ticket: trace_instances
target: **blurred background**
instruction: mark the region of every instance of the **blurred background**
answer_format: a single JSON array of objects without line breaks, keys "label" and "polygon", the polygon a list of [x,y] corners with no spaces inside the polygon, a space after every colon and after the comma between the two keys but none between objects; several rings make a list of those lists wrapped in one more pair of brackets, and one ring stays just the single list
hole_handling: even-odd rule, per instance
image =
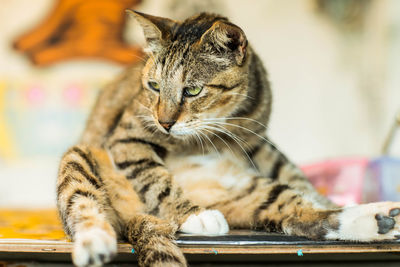
[{"label": "blurred background", "polygon": [[[341,177],[341,188],[346,187],[351,179],[357,183],[350,193],[358,197],[337,201],[343,205],[361,201],[359,189],[367,186],[374,195],[380,178],[365,180],[365,167],[382,154],[382,146],[394,122],[396,112],[400,110],[400,1],[396,0],[253,0],[249,1],[229,0],[222,1],[141,0],[0,0],[0,207],[55,207],[55,185],[58,163],[62,153],[78,139],[90,109],[100,88],[115,77],[126,65],[141,59],[141,47],[144,42],[141,30],[134,20],[127,19],[124,10],[130,8],[156,15],[180,20],[200,11],[210,11],[224,14],[244,30],[251,44],[259,54],[268,70],[274,97],[272,118],[269,127],[270,138],[296,163],[302,165],[307,174],[317,177],[329,166],[356,164],[360,168]],[[395,138],[388,152],[393,157],[400,156],[400,137]],[[392,175],[389,186],[400,192],[400,177]],[[322,182],[319,191],[329,194],[331,188]],[[331,177],[336,170],[325,172],[325,177]]]}]

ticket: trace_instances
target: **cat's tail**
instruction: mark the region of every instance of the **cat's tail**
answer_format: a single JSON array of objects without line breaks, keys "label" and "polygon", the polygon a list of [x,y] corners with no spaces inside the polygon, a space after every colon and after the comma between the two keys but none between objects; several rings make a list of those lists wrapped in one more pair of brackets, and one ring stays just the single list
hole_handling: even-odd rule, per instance
[{"label": "cat's tail", "polygon": [[138,260],[139,266],[159,267],[164,266],[176,267],[187,266],[186,260],[182,252],[176,244],[174,240],[177,226],[159,219],[150,215],[138,215],[128,223],[125,229],[125,235],[128,240],[133,246],[138,255]]}]

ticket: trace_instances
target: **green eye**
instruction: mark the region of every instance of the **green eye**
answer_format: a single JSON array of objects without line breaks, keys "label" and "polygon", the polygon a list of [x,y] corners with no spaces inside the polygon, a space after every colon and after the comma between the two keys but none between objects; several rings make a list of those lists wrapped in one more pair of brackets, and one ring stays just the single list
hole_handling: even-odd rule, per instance
[{"label": "green eye", "polygon": [[188,97],[195,96],[199,94],[202,90],[202,87],[185,87],[184,90],[184,95]]},{"label": "green eye", "polygon": [[159,91],[160,90],[160,86],[157,82],[149,81],[148,84],[150,88],[156,91]]}]

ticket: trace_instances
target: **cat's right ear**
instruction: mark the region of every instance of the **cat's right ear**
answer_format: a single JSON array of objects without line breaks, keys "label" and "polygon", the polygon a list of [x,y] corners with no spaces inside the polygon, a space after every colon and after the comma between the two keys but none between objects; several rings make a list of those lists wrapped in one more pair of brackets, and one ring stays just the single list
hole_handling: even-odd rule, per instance
[{"label": "cat's right ear", "polygon": [[139,12],[131,9],[127,9],[127,13],[132,14],[139,23],[143,29],[144,35],[147,42],[149,52],[155,53],[160,50],[163,46],[167,42],[171,35],[172,29],[177,23],[169,19],[150,15]]},{"label": "cat's right ear", "polygon": [[213,45],[221,48],[226,51],[233,53],[236,63],[240,66],[243,64],[246,58],[248,41],[245,34],[242,29],[235,25],[225,20],[221,20],[214,23],[202,36],[199,43],[204,43],[208,42],[213,44]]}]

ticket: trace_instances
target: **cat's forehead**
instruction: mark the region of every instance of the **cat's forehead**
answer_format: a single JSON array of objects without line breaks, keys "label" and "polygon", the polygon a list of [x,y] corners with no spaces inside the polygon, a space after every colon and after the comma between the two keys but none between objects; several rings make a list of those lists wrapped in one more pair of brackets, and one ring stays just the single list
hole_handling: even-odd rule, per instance
[{"label": "cat's forehead", "polygon": [[184,82],[194,82],[192,83],[203,82],[209,80],[217,74],[229,67],[231,62],[223,57],[202,51],[192,45],[187,44],[176,41],[163,49],[156,57],[155,71],[160,78],[180,79]]},{"label": "cat's forehead", "polygon": [[198,41],[203,35],[206,31],[210,29],[215,22],[220,21],[227,21],[227,18],[224,17],[217,14],[203,12],[197,15],[195,15],[176,25],[172,31],[171,40],[174,41],[178,40],[180,42],[190,43],[194,43]]}]

